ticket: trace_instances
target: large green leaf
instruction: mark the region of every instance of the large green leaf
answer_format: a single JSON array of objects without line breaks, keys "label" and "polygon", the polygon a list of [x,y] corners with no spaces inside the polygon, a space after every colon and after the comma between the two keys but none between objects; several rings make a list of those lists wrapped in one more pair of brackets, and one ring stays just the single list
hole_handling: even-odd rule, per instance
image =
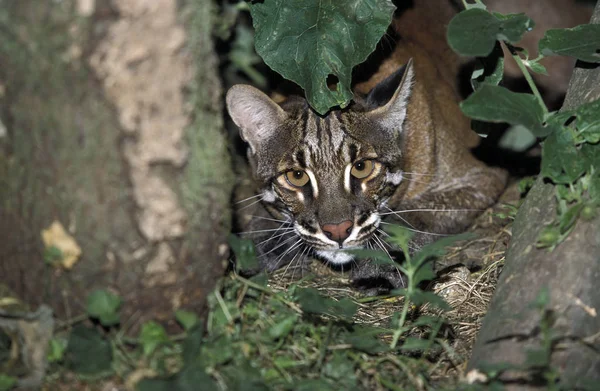
[{"label": "large green leaf", "polygon": [[531,30],[534,26],[534,22],[524,14],[501,15],[496,13],[492,14],[480,8],[473,8],[462,12],[455,16],[448,25],[448,42],[451,48],[456,52],[462,55],[484,57],[490,54],[493,50],[497,40],[506,41],[514,44],[521,40],[524,33]]},{"label": "large green leaf", "polygon": [[514,125],[521,125],[527,127],[536,137],[544,137],[550,132],[549,128],[544,126],[545,116],[544,110],[534,95],[522,93],[514,93],[502,87],[487,84],[483,84],[480,88],[460,104],[462,111],[471,118],[484,121],[493,122],[504,122]]},{"label": "large green leaf", "polygon": [[584,138],[586,142],[593,144],[600,142],[600,99],[583,104],[572,110],[567,110],[552,114],[548,121],[559,126],[563,126],[570,122],[573,118],[577,119],[575,124],[580,135]]},{"label": "large green leaf", "polygon": [[587,24],[568,29],[553,29],[546,31],[545,35],[539,42],[539,52],[545,56],[554,55],[562,55],[571,56],[583,61],[590,62],[600,62],[600,24]]},{"label": "large green leaf", "polygon": [[[301,86],[305,91],[310,105],[321,114],[325,114],[331,107],[338,106],[345,107],[353,97],[350,88],[352,67],[364,61],[373,50],[391,22],[392,14],[395,8],[390,0],[350,0],[342,2],[333,0],[265,0],[249,4],[256,32],[255,39],[256,51],[272,69]],[[339,81],[335,90],[329,90],[327,81],[331,74]]]}]

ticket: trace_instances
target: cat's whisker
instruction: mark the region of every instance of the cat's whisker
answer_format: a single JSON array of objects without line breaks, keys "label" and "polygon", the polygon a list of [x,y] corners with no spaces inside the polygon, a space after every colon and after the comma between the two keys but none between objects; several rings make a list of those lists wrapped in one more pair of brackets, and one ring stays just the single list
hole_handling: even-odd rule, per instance
[{"label": "cat's whisker", "polygon": [[422,173],[410,172],[404,172],[403,170],[402,174],[405,175],[422,176],[428,176],[432,177],[437,175],[435,174]]},{"label": "cat's whisker", "polygon": [[396,213],[390,208],[386,206],[385,208],[392,212],[392,214],[393,214],[401,220],[406,224],[413,229],[415,229],[416,228],[405,219],[401,216]]},{"label": "cat's whisker", "polygon": [[280,228],[272,229],[259,230],[251,231],[247,231],[239,232],[239,234],[251,234],[260,233],[271,232],[275,232],[283,230],[286,231],[291,231],[295,229],[292,227],[284,227],[286,228],[278,227]]},{"label": "cat's whisker", "polygon": [[291,219],[282,220],[278,219],[268,218],[260,216],[250,215],[250,217],[259,219],[264,220],[270,221],[283,223],[287,223],[291,222]]},{"label": "cat's whisker", "polygon": [[273,235],[266,239],[256,244],[256,246],[260,246],[263,244],[275,239],[279,237],[281,241],[281,238],[286,235],[293,234],[294,232],[287,231],[280,234],[276,234],[278,233],[276,231]]},{"label": "cat's whisker", "polygon": [[389,258],[390,260],[394,261],[393,257],[390,254],[383,244],[380,242],[382,242],[380,238],[376,236],[373,236],[374,239],[376,244],[384,251]]},{"label": "cat's whisker", "polygon": [[275,266],[274,269],[278,269],[279,265],[284,258],[284,256],[295,249],[303,244],[303,240],[300,238],[295,242],[285,251],[280,255],[278,257],[275,262]]},{"label": "cat's whisker", "polygon": [[479,212],[484,211],[481,209],[408,209],[404,210],[392,211],[383,213],[379,213],[380,216],[383,216],[393,214],[398,214],[416,212]]},{"label": "cat's whisker", "polygon": [[252,206],[257,204],[263,200],[262,196],[261,198],[253,202],[248,205],[242,207],[236,210],[238,211],[238,212],[248,208]]},{"label": "cat's whisker", "polygon": [[[380,243],[386,244],[391,247],[392,246],[388,243],[387,243],[376,236],[373,237],[379,242],[379,246],[388,256],[393,261],[394,261],[392,257],[391,257],[389,253],[385,248],[386,247]],[[404,286],[404,282],[402,274],[398,268],[399,267],[394,267],[403,286]],[[384,233],[386,232],[381,231]]]},{"label": "cat's whisker", "polygon": [[239,204],[243,203],[256,198],[261,197],[264,195],[262,194],[259,194],[252,196],[235,202],[236,205]]},{"label": "cat's whisker", "polygon": [[[406,229],[413,232],[419,233],[436,236],[451,236],[448,234],[434,233],[430,232],[422,231],[415,229],[407,227],[403,227]],[[391,225],[398,225],[391,223],[382,221],[380,224]]]},{"label": "cat's whisker", "polygon": [[283,246],[287,243],[296,238],[298,237],[295,235],[285,240],[275,247],[268,251],[260,255],[259,258],[261,258],[265,256],[279,248]]},{"label": "cat's whisker", "polygon": [[[301,263],[303,259],[305,253],[309,250],[309,246],[305,244],[303,244],[304,248],[300,251],[297,254],[297,261],[296,260],[296,256],[295,256],[285,269],[284,274],[288,272],[286,271],[291,267],[294,262],[297,262]],[[292,274],[292,281],[293,279],[294,281],[295,277],[296,268],[294,267]]]}]

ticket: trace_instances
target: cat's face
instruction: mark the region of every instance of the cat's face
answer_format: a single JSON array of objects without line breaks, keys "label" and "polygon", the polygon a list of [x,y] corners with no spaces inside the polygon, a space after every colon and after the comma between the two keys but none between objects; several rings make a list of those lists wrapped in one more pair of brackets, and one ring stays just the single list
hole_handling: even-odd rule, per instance
[{"label": "cat's face", "polygon": [[[373,237],[381,221],[380,213],[387,199],[402,181],[402,130],[412,79],[412,69],[410,65],[374,89],[365,103],[356,103],[348,109],[333,111],[322,117],[311,110],[304,99],[291,99],[280,107],[259,91],[249,86],[235,86],[228,92],[227,101],[230,114],[241,130],[242,137],[250,144],[249,157],[256,177],[262,187],[262,202],[285,216],[292,222],[295,233],[319,255],[333,263],[344,264],[353,258],[345,253],[344,249],[364,248]],[[390,90],[390,84],[397,86],[400,78],[400,87]]]}]

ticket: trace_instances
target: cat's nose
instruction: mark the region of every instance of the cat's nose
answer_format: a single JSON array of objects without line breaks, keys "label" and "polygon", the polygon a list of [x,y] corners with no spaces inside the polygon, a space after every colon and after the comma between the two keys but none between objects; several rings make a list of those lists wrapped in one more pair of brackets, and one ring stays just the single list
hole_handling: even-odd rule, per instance
[{"label": "cat's nose", "polygon": [[347,220],[337,224],[326,224],[321,226],[321,228],[328,238],[341,243],[350,235],[351,230],[353,226],[353,221]]}]

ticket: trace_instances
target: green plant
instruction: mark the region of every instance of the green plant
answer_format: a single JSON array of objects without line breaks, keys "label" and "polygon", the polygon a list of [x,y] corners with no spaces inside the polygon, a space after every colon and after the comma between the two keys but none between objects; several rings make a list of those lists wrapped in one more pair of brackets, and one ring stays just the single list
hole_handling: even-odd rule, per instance
[{"label": "green plant", "polygon": [[256,34],[255,39],[256,50],[268,66],[286,78],[295,82],[304,89],[308,102],[319,114],[324,114],[334,106],[347,107],[353,96],[350,88],[352,68],[365,60],[374,49],[390,24],[394,7],[390,0],[353,0],[342,3],[316,0],[266,0],[259,2],[250,2],[250,9]]},{"label": "green plant", "polygon": [[[557,55],[569,55],[582,61],[600,63],[600,25],[583,25],[570,29],[549,29],[539,43],[539,57],[530,60],[526,51],[514,45],[534,26],[534,22],[524,14],[506,15],[487,11],[483,3],[477,0],[475,4],[464,3],[466,10],[458,14],[448,25],[448,42],[456,52],[463,55],[483,57],[482,63],[494,65],[480,68],[473,74],[475,92],[460,104],[462,111],[473,119],[490,122],[503,122],[519,127],[518,132],[524,132],[543,140],[541,177],[555,183],[558,206],[556,220],[543,229],[536,246],[553,248],[568,236],[582,212],[588,218],[594,215],[600,199],[600,100],[586,103],[574,109],[551,113],[546,107],[530,73],[547,73],[539,61],[546,56]],[[498,45],[504,46],[516,61],[530,87],[532,94],[514,93],[499,85],[503,67],[502,53]]]}]

